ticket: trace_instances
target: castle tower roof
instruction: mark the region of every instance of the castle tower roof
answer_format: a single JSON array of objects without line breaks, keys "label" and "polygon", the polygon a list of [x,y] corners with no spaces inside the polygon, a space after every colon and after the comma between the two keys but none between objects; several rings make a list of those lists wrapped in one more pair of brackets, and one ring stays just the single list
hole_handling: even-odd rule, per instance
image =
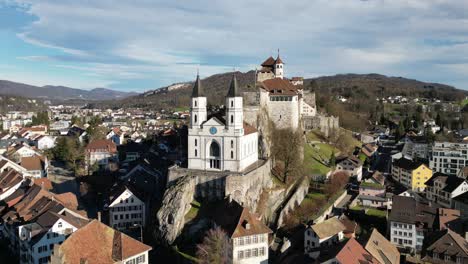
[{"label": "castle tower roof", "polygon": [[275,64],[275,60],[274,58],[270,56],[270,57],[265,60],[265,61],[260,65],[265,67],[272,66]]},{"label": "castle tower roof", "polygon": [[202,88],[200,78],[198,73],[197,76],[197,77],[193,87],[192,93],[192,97],[204,97],[203,89]]},{"label": "castle tower roof", "polygon": [[231,81],[229,90],[227,96],[228,97],[240,97],[242,96],[241,93],[240,89],[239,89],[237,80],[234,74],[233,73],[233,77]]}]

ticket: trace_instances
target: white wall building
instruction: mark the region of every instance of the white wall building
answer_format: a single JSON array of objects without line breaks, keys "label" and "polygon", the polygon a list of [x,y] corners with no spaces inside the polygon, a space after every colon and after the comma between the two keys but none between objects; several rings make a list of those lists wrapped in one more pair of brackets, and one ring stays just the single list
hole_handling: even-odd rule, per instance
[{"label": "white wall building", "polygon": [[243,122],[243,99],[235,77],[234,75],[226,98],[226,116],[221,116],[217,115],[207,116],[207,101],[202,89],[201,82],[198,75],[194,86],[191,101],[191,121],[188,136],[188,168],[198,170],[225,171],[241,172],[258,160],[258,134],[255,128]]},{"label": "white wall building", "polygon": [[457,175],[461,169],[468,165],[468,143],[439,142],[435,142],[432,147],[432,151],[430,159],[430,168],[435,171],[444,173],[452,175]]},{"label": "white wall building", "polygon": [[135,193],[135,191],[131,191],[128,186],[120,186],[115,190],[114,190],[108,207],[109,213],[109,225],[115,229],[119,230],[123,230],[133,226],[145,226],[146,212],[145,204],[143,200],[138,197]]},{"label": "white wall building", "polygon": [[345,227],[339,219],[335,217],[332,217],[320,223],[310,226],[305,230],[304,237],[304,246],[305,254],[312,258],[316,259],[320,254],[320,248],[324,246],[331,246],[343,240],[344,236]]},{"label": "white wall building", "polygon": [[427,187],[425,191],[426,193],[426,198],[430,201],[434,202],[447,208],[453,208],[454,204],[452,200],[455,197],[464,193],[468,191],[468,183],[465,179],[459,178],[453,175],[449,175],[437,172],[425,183]]}]

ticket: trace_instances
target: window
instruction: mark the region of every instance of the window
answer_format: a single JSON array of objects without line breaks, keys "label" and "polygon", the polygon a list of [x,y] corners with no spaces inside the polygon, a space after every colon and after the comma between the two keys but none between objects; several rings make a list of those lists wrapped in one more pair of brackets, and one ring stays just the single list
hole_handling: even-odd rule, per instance
[{"label": "window", "polygon": [[195,149],[195,157],[197,157],[197,149]]},{"label": "window", "polygon": [[233,151],[231,151],[231,159],[235,158],[234,157]]},{"label": "window", "polygon": [[232,99],[231,101],[231,107],[233,107],[233,103],[234,103]]},{"label": "window", "polygon": [[49,249],[50,251],[53,250],[53,244],[49,244]]},{"label": "window", "polygon": [[258,237],[259,236],[255,235],[253,237],[253,243],[258,243]]},{"label": "window", "polygon": [[197,107],[197,101],[195,99],[194,104],[194,106]]},{"label": "window", "polygon": [[241,238],[238,238],[239,242],[239,245],[244,245],[244,241],[243,237],[239,237]]},{"label": "window", "polygon": [[252,237],[249,236],[245,237],[245,241],[246,245],[252,244],[251,243],[251,238]]},{"label": "window", "polygon": [[261,247],[259,251],[259,255],[262,256],[266,255],[265,254],[265,248],[263,247]]},{"label": "window", "polygon": [[230,120],[231,124],[234,122],[233,116],[232,114],[230,118],[231,122]]},{"label": "window", "polygon": [[196,147],[197,145],[197,139],[195,139],[194,144]]},{"label": "window", "polygon": [[260,242],[264,242],[265,240],[265,235],[261,234],[263,235],[260,235]]},{"label": "window", "polygon": [[114,220],[118,220],[118,215],[114,215]]},{"label": "window", "polygon": [[252,255],[253,257],[257,257],[258,255],[258,249],[256,248],[255,247],[252,251]]},{"label": "window", "polygon": [[134,202],[134,198],[132,197],[130,201],[131,201],[132,204]]},{"label": "window", "polygon": [[194,122],[197,123],[197,115],[195,113],[194,118]]},{"label": "window", "polygon": [[245,249],[245,258],[250,258],[251,256],[251,249],[247,249],[246,251]]},{"label": "window", "polygon": [[58,225],[59,228],[63,227],[62,226],[62,222],[59,222]]},{"label": "window", "polygon": [[231,140],[231,148],[235,147],[234,146],[234,142],[235,141]]},{"label": "window", "polygon": [[244,257],[244,251],[240,250],[242,251],[238,251],[238,259],[243,259]]}]

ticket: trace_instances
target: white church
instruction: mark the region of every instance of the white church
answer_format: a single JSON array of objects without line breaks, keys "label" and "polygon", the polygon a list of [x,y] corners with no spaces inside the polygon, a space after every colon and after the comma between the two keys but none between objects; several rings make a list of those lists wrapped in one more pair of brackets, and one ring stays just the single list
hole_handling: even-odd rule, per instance
[{"label": "white church", "polygon": [[191,98],[191,121],[188,133],[188,169],[197,170],[243,172],[251,165],[255,164],[258,159],[258,133],[256,129],[244,122],[243,113],[243,98],[235,76],[233,76],[225,101],[225,115],[215,114],[208,116],[207,107],[207,99],[204,93],[199,76],[197,75]]}]

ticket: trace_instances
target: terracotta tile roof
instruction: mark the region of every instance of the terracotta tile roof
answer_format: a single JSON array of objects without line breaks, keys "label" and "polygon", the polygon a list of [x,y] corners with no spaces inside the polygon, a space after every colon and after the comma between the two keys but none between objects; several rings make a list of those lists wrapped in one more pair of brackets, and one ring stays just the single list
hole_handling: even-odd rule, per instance
[{"label": "terracotta tile roof", "polygon": [[244,123],[243,126],[244,131],[244,135],[249,135],[249,134],[257,132],[257,129],[254,127],[246,123]]},{"label": "terracotta tile roof", "polygon": [[458,219],[460,218],[460,212],[459,210],[443,208],[438,208],[438,215],[439,229],[441,230],[449,228],[450,225],[451,227],[451,223],[453,223]]},{"label": "terracotta tile roof", "polygon": [[340,264],[353,264],[380,263],[368,252],[353,238],[348,240],[348,241],[337,255],[336,258]]},{"label": "terracotta tile roof", "polygon": [[226,200],[223,205],[224,210],[222,214],[218,214],[214,215],[215,222],[225,230],[230,238],[234,238],[251,235],[260,234],[271,233],[272,231],[255,215],[251,213],[248,209],[243,207],[234,201],[230,202]]},{"label": "terracotta tile roof", "polygon": [[33,182],[34,184],[43,188],[50,191],[51,190],[53,189],[52,182],[47,178],[37,178],[33,180]]},{"label": "terracotta tile roof", "polygon": [[400,254],[397,248],[389,241],[374,228],[369,239],[364,248],[375,258],[381,263],[396,264],[400,264]]},{"label": "terracotta tile roof", "polygon": [[[463,258],[461,263],[465,263],[468,259],[468,243],[463,237],[447,228],[446,230],[433,232],[429,236],[424,239],[427,246],[426,250],[426,255],[423,257],[423,261],[427,261],[424,263],[433,263],[437,264],[450,263],[445,261],[443,257],[445,255],[452,257],[458,257],[456,256]],[[429,252],[438,253],[439,257],[437,258],[432,258],[431,254],[427,254]]]},{"label": "terracotta tile roof", "polygon": [[8,190],[22,181],[23,181],[23,175],[15,170],[10,170],[6,171],[3,171],[0,175],[0,192],[6,191]]},{"label": "terracotta tile roof", "polygon": [[117,147],[114,142],[110,140],[106,140],[102,139],[103,140],[95,140],[89,143],[86,147],[86,151],[91,152],[104,151],[112,153],[116,153],[117,151]]},{"label": "terracotta tile roof", "polygon": [[76,195],[70,192],[65,192],[67,193],[57,194],[55,195],[56,199],[63,203],[66,206],[70,208],[75,209],[78,207],[78,201]]},{"label": "terracotta tile roof", "polygon": [[316,233],[318,237],[322,239],[325,238],[335,235],[346,230],[346,228],[343,224],[338,218],[334,217],[332,217],[322,222],[311,226],[312,230]]},{"label": "terracotta tile roof", "polygon": [[261,87],[270,93],[270,95],[296,95],[298,94],[297,89],[297,87],[287,80],[279,78],[272,78],[274,79],[269,79],[264,81],[261,83]]},{"label": "terracotta tile roof", "polygon": [[31,157],[22,157],[21,160],[21,166],[25,168],[25,169],[29,171],[36,170],[43,170],[43,162],[39,156],[33,156]]},{"label": "terracotta tile roof", "polygon": [[262,66],[273,66],[275,63],[275,59],[271,56],[265,60],[261,65]]},{"label": "terracotta tile roof", "polygon": [[112,264],[136,255],[141,254],[152,249],[151,247],[140,242],[94,219],[88,224],[75,232],[58,247],[58,253],[63,263],[72,264],[85,262],[89,264]]}]

